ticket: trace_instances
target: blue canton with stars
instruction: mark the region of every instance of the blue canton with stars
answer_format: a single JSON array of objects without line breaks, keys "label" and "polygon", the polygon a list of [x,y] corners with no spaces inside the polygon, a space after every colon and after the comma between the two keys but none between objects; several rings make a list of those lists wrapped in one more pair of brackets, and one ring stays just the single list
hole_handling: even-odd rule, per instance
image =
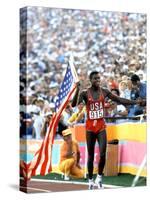
[{"label": "blue canton with stars", "polygon": [[57,111],[59,107],[63,101],[63,100],[68,94],[71,89],[72,83],[73,85],[73,79],[74,81],[70,66],[68,65],[64,79],[59,91],[57,99],[55,105],[55,110]]}]

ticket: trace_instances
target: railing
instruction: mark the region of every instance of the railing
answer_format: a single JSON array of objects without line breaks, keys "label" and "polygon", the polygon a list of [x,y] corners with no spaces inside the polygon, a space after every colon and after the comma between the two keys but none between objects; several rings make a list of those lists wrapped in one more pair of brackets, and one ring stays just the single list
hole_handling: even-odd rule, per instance
[{"label": "railing", "polygon": [[104,118],[106,121],[107,123],[107,120],[113,120],[111,121],[115,122],[115,120],[119,120],[123,119],[128,120],[138,121],[141,122],[146,121],[147,117],[147,115],[145,114],[140,114],[142,115],[138,115],[133,117],[122,116],[116,117],[104,117]]}]

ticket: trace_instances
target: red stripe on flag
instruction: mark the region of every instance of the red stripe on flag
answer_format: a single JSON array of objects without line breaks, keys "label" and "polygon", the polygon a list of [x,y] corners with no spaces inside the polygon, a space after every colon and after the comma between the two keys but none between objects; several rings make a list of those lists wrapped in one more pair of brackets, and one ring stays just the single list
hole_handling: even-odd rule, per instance
[{"label": "red stripe on flag", "polygon": [[[58,122],[61,116],[62,112],[65,108],[67,106],[68,102],[70,99],[70,98],[75,90],[76,89],[76,85],[74,85],[72,89],[69,93],[67,98],[66,101],[64,101],[60,107],[58,112],[57,115],[56,122],[54,124],[54,131],[56,129]],[[49,172],[52,170],[51,161],[48,169],[48,173]],[[54,136],[53,134],[52,141],[52,145],[54,140]],[[52,148],[50,153],[51,153],[52,156]],[[50,158],[51,160],[51,155]]]},{"label": "red stripe on flag", "polygon": [[36,175],[36,170],[41,160],[43,148],[44,146],[44,141],[43,144],[40,150],[36,163],[33,169],[32,170],[32,174],[31,172],[32,176],[34,176]]},{"label": "red stripe on flag", "polygon": [[[53,116],[47,132],[45,137],[40,148],[35,154],[33,160],[29,163],[27,168],[22,172],[26,171],[26,177],[31,178],[31,176],[34,176],[40,174],[40,175],[44,175],[48,173],[52,170],[52,165],[51,161],[52,153],[52,145],[54,140],[55,132],[56,134],[56,129],[62,113],[69,101],[71,96],[75,90],[76,89],[76,85],[75,84],[60,107],[57,113]],[[37,172],[37,169],[41,169],[39,170]],[[32,173],[29,173],[30,172]],[[25,177],[25,174],[24,175]]]},{"label": "red stripe on flag", "polygon": [[41,175],[45,175],[47,172],[46,170],[48,161],[51,160],[51,155],[50,157],[49,154],[50,152],[50,156],[51,154],[52,148],[49,148],[49,144],[52,144],[52,140],[51,138],[55,135],[56,131],[56,129],[54,130],[55,121],[57,117],[56,113],[52,121],[50,122],[52,122],[50,128],[48,130],[48,135],[45,147],[45,154],[44,152],[45,157],[44,161],[41,166],[41,170],[40,173]]},{"label": "red stripe on flag", "polygon": [[[40,150],[39,156],[35,166],[32,171],[32,176],[38,175],[37,174],[37,172],[36,171],[39,166],[39,168],[41,167],[40,173],[41,175],[45,175],[45,172],[43,168],[42,170],[42,164],[44,167],[43,162],[44,162],[46,164],[47,161],[45,159],[49,159],[47,157],[48,148],[49,136],[50,130],[53,126],[53,124],[56,118],[56,115],[54,115],[51,121],[47,132],[43,142],[42,146]],[[42,163],[42,159],[44,157],[44,160]],[[44,147],[45,148],[45,152],[44,149]],[[43,152],[44,151],[44,154]]]},{"label": "red stripe on flag", "polygon": [[[41,173],[39,174],[44,175],[45,175],[46,168],[49,157],[48,159],[49,148],[48,150],[49,142],[49,137],[50,135],[49,135],[47,141],[46,142],[45,153],[44,151],[45,158],[43,163],[42,164],[41,169]],[[51,134],[51,132],[49,133]]]}]

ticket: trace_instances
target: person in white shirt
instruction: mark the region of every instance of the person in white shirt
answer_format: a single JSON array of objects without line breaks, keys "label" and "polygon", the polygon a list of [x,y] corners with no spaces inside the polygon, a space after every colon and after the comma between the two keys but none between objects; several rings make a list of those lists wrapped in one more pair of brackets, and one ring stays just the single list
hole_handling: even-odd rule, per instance
[{"label": "person in white shirt", "polygon": [[[111,105],[111,107],[113,107],[111,115],[113,116],[111,117],[127,117],[128,115],[128,111],[127,109],[124,105],[120,104],[115,103],[117,102],[112,102]],[[119,96],[119,94],[120,94],[118,89],[112,89],[111,92],[116,95]],[[121,123],[127,121],[126,119],[116,119],[115,123],[116,122],[117,123]]]},{"label": "person in white shirt", "polygon": [[40,108],[34,105],[33,104],[33,109],[32,113],[34,122],[33,124],[35,131],[35,139],[41,139],[41,134],[40,136],[42,127],[44,120],[44,116],[40,115]]}]

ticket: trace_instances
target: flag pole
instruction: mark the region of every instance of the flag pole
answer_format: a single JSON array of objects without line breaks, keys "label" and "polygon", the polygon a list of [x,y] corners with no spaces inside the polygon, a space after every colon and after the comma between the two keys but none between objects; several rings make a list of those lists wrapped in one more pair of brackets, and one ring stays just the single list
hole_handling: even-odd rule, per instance
[{"label": "flag pole", "polygon": [[[51,161],[52,153],[52,145],[54,140],[54,136],[56,132],[56,128],[58,124],[60,118],[63,111],[67,105],[76,88],[76,84],[73,84],[75,82],[77,82],[78,78],[73,64],[73,60],[71,61],[70,62],[71,66],[70,66],[72,74],[74,81],[72,82],[72,86],[71,85],[68,91],[67,89],[67,94],[65,91],[64,95],[65,94],[63,101],[60,105],[58,112],[53,116],[51,122],[49,126],[45,137],[39,149],[35,154],[33,158],[29,164],[20,165],[23,170],[24,175],[24,179],[31,179],[31,177],[39,174],[44,175],[48,174],[52,169],[52,159]],[[70,70],[68,70],[69,72],[70,75]]]},{"label": "flag pole", "polygon": [[74,64],[74,60],[73,53],[73,52],[70,53],[69,64],[70,65],[73,76],[76,83],[79,82],[79,78],[76,71]]},{"label": "flag pole", "polygon": [[[73,53],[72,51],[70,54],[69,64],[71,68],[72,73],[74,77],[76,83],[79,82],[79,78],[76,71],[74,64],[74,60]],[[84,171],[84,178],[88,177],[87,176],[86,171],[87,173],[87,147],[85,144],[85,156]]]}]

